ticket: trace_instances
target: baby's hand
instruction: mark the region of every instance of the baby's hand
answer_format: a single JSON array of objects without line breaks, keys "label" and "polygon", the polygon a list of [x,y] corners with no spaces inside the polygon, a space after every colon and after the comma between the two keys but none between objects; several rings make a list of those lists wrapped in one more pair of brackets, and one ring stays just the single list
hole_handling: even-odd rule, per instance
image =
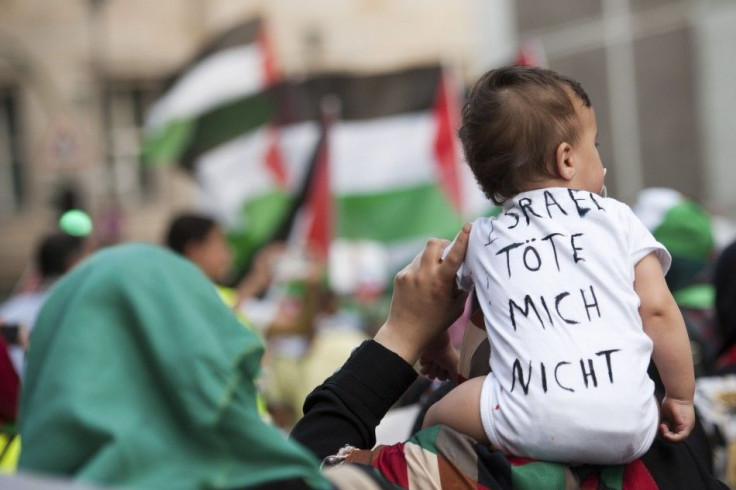
[{"label": "baby's hand", "polygon": [[671,398],[665,396],[661,408],[661,418],[660,431],[663,437],[669,441],[674,442],[679,442],[684,440],[691,432],[695,424],[695,417],[694,408],[692,400],[688,401]]},{"label": "baby's hand", "polygon": [[451,343],[447,342],[446,344],[436,349],[428,349],[423,352],[420,358],[420,372],[430,378],[444,380],[456,378],[459,357],[457,352]]}]

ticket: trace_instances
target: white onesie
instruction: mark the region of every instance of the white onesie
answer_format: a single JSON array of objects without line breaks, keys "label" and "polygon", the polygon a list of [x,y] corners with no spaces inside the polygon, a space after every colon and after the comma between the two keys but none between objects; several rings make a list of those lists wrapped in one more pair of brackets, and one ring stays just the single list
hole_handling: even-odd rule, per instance
[{"label": "white onesie", "polygon": [[650,253],[656,253],[666,274],[671,257],[624,203],[587,192],[563,188],[549,188],[524,192],[507,201],[500,216],[475,220],[465,261],[458,273],[458,282],[463,289],[474,287],[485,317],[487,333],[491,344],[490,373],[484,382],[481,399],[482,424],[491,442],[512,455],[569,463],[618,464],[633,461],[648,450],[656,434],[659,416],[652,382],[647,373],[653,344],[644,332],[638,310],[640,300],[633,287],[635,264]]}]

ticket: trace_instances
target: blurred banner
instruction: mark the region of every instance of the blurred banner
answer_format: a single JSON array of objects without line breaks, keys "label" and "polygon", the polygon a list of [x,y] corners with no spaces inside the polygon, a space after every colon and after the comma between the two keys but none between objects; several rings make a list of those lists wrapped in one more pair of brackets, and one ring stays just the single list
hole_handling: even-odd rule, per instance
[{"label": "blurred banner", "polygon": [[[261,22],[255,20],[222,35],[175,78],[150,112],[143,155],[148,164],[179,164],[193,173],[203,192],[203,208],[216,216],[226,226],[237,250],[238,265],[244,266],[254,251],[283,232],[295,218],[294,208],[301,204],[319,171],[309,171],[315,162],[324,162],[329,180],[331,228],[333,240],[372,241],[386,245],[391,268],[399,267],[415,255],[429,236],[451,238],[463,224],[463,213],[478,214],[479,192],[464,173],[457,137],[460,93],[452,89],[451,79],[439,64],[380,74],[325,73],[298,80],[280,77]],[[338,118],[329,124],[320,124],[321,108],[326,97],[337,101]],[[318,144],[326,138],[323,131],[329,131],[329,147]]]}]

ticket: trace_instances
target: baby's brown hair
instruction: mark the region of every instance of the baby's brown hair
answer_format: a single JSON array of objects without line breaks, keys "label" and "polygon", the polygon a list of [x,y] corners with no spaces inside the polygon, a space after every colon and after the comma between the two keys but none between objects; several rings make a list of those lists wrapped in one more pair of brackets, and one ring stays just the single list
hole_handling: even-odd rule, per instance
[{"label": "baby's brown hair", "polygon": [[470,91],[462,112],[462,126],[459,132],[468,164],[485,195],[497,205],[522,191],[526,183],[546,177],[556,177],[554,170],[556,149],[561,142],[575,144],[579,136],[580,124],[574,104],[575,96],[587,107],[591,106],[590,99],[578,82],[550,70],[532,67],[511,66],[492,70],[483,75]]}]

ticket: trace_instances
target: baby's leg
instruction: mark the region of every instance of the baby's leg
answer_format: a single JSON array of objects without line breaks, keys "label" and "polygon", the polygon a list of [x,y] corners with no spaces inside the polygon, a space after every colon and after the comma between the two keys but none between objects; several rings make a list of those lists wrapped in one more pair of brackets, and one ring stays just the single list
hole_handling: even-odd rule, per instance
[{"label": "baby's leg", "polygon": [[482,425],[480,410],[480,398],[485,377],[481,376],[466,381],[455,388],[439,401],[430,407],[425,416],[423,427],[427,427],[439,424],[448,426],[477,440],[482,443],[490,443]]}]

